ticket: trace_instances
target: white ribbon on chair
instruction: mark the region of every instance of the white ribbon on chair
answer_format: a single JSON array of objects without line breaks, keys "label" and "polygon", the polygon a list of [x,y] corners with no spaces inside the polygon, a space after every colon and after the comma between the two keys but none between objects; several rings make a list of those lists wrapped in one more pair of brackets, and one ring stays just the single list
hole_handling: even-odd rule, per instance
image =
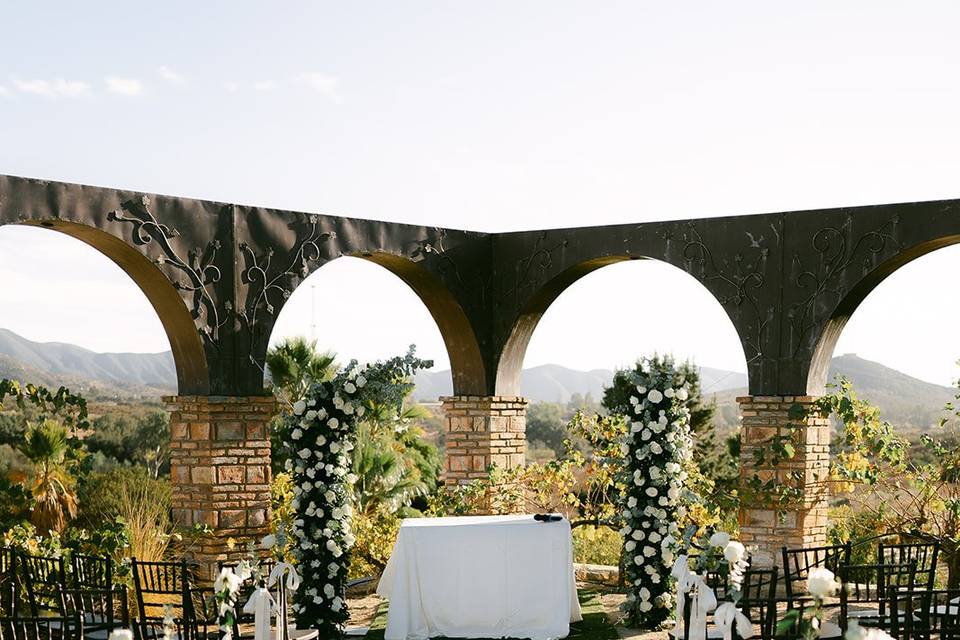
[{"label": "white ribbon on chair", "polygon": [[714,614],[714,619],[715,625],[722,633],[723,640],[732,640],[732,632],[735,623],[739,638],[744,639],[750,638],[753,634],[753,626],[750,620],[731,602],[724,602],[718,606]]},{"label": "white ribbon on chair", "polygon": [[690,594],[691,599],[689,640],[706,640],[707,614],[716,607],[717,603],[716,597],[713,591],[705,582],[703,577],[690,571],[688,565],[688,559],[685,555],[678,558],[671,572],[672,576],[677,579],[677,615],[674,633],[675,638],[682,638],[685,610],[685,594]]},{"label": "white ribbon on chair", "polygon": [[301,583],[301,579],[295,569],[291,564],[284,562],[279,562],[274,567],[269,575],[268,586],[271,587],[281,579],[284,573],[287,573],[286,582],[286,588],[290,591],[296,591]]},{"label": "white ribbon on chair", "polygon": [[[291,564],[284,562],[278,562],[271,571],[268,580],[268,587],[271,588],[276,584],[282,581],[285,573],[286,575],[285,587],[287,592],[292,592],[297,590],[301,583],[301,579],[295,569]],[[285,604],[285,598],[278,597],[274,602],[274,606],[277,612],[277,622],[275,634],[275,640],[283,640],[286,629],[284,628],[287,624],[286,610],[280,610],[281,603]],[[267,636],[261,639],[258,637],[254,640],[268,640]]]},{"label": "white ribbon on chair", "polygon": [[271,622],[272,615],[275,610],[279,613],[276,602],[272,597],[267,588],[261,586],[254,590],[243,609],[245,613],[254,614],[255,630],[254,640],[270,640]]}]

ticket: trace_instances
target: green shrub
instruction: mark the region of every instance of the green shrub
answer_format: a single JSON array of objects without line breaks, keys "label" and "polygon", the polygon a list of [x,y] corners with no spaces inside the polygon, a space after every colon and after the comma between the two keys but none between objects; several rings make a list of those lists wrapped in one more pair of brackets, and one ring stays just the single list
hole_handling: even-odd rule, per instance
[{"label": "green shrub", "polygon": [[583,525],[572,530],[574,557],[574,561],[578,563],[618,566],[623,545],[623,540],[618,532],[608,527],[596,527],[589,525]]},{"label": "green shrub", "polygon": [[131,494],[138,495],[156,502],[165,510],[169,510],[172,496],[172,488],[168,480],[152,478],[145,467],[128,467],[124,466],[90,474],[81,485],[78,492],[80,512],[76,523],[82,528],[94,530],[124,515],[125,507]]}]

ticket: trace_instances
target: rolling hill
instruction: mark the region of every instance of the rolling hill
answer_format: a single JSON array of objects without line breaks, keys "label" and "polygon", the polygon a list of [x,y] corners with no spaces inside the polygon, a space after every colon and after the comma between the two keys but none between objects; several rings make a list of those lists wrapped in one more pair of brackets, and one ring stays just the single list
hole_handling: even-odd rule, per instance
[{"label": "rolling hill", "polygon": [[[63,384],[76,391],[94,396],[144,397],[151,398],[174,392],[176,387],[175,367],[170,352],[150,354],[126,353],[98,353],[70,344],[33,342],[5,329],[0,329],[0,376],[28,380],[53,387]],[[900,426],[924,429],[937,423],[945,403],[953,399],[957,389],[922,381],[880,364],[851,354],[834,357],[829,376],[844,375],[853,381],[857,393],[880,407],[885,418]],[[567,403],[574,394],[591,395],[596,400],[601,399],[604,386],[610,383],[614,372],[606,369],[579,371],[552,363],[523,370],[520,393],[533,401]],[[718,403],[718,422],[731,426],[736,423],[737,411],[735,397],[746,394],[746,374],[702,366],[701,375],[705,395]],[[424,371],[417,375],[415,397],[423,401],[432,401],[452,393],[450,371]]]}]

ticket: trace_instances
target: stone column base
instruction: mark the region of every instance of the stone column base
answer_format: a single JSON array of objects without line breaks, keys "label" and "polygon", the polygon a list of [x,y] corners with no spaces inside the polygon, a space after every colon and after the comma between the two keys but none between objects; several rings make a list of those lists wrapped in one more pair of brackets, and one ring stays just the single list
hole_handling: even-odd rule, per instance
[{"label": "stone column base", "polygon": [[[772,479],[785,483],[793,482],[792,475],[798,471],[802,478],[802,497],[795,509],[782,513],[762,504],[742,505],[740,513],[740,537],[744,545],[756,547],[754,563],[758,565],[780,565],[781,547],[808,547],[826,544],[828,524],[828,492],[826,484],[829,472],[830,420],[816,415],[807,416],[817,398],[806,396],[750,396],[737,398],[742,414],[741,447],[741,479],[746,480],[756,474],[765,482]],[[782,462],[777,466],[755,467],[754,452],[760,447],[768,446],[771,437],[788,434],[791,425],[797,425],[793,443],[796,451],[794,458]],[[796,417],[801,413],[807,417]]]},{"label": "stone column base", "polygon": [[[175,522],[181,526],[207,525],[212,530],[191,553],[200,564],[200,579],[213,580],[219,562],[238,559],[244,555],[246,540],[258,540],[269,532],[271,509],[270,493],[271,467],[269,424],[276,411],[276,403],[273,397],[172,396],[163,398],[171,418],[171,477],[173,486],[172,511]],[[228,547],[228,538],[234,538],[238,545],[232,552]]]}]

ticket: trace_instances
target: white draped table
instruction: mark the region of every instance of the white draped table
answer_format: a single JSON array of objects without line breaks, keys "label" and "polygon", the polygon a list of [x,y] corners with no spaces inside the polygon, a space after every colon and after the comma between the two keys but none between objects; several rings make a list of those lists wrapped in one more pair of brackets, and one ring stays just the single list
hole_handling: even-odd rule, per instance
[{"label": "white draped table", "polygon": [[440,636],[455,638],[529,638],[535,640],[565,637],[569,632],[569,622],[582,620],[573,569],[571,532],[568,520],[546,523],[535,521],[531,515],[405,519],[402,523],[395,547],[378,586],[377,593],[390,600],[385,640],[420,640]]}]

